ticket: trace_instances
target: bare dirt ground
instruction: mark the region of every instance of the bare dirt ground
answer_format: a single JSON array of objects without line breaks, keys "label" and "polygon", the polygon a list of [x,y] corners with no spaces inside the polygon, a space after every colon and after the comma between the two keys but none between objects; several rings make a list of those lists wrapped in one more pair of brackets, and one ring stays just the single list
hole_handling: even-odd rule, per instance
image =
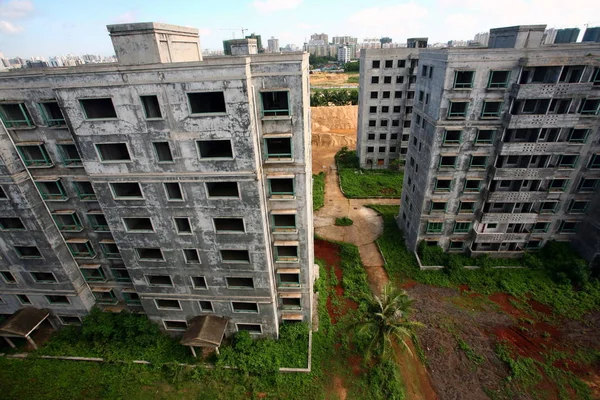
[{"label": "bare dirt ground", "polygon": [[310,75],[310,81],[311,87],[319,88],[320,87],[358,87],[358,83],[349,83],[347,78],[353,77],[357,77],[360,75],[357,73],[334,73],[320,72],[316,72]]},{"label": "bare dirt ground", "polygon": [[312,150],[312,162],[313,174],[317,174],[322,171],[327,171],[330,166],[333,165],[333,157],[344,146],[351,150],[355,150],[356,144],[358,106],[340,106],[336,107],[311,107]]}]

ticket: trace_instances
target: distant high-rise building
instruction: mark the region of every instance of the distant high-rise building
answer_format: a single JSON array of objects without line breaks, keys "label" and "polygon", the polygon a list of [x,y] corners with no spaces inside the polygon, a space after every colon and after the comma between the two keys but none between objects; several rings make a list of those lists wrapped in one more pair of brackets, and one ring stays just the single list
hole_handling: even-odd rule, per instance
[{"label": "distant high-rise building", "polygon": [[279,40],[273,37],[269,38],[271,39],[268,39],[268,52],[271,53],[276,53],[280,51],[279,44]]},{"label": "distant high-rise building", "polygon": [[258,53],[262,53],[265,51],[263,47],[261,35],[257,35],[254,33],[250,34],[252,35],[245,36],[246,39],[256,39],[257,43],[257,45]]},{"label": "distant high-rise building", "polygon": [[352,49],[348,46],[340,46],[337,51],[337,56],[338,62],[343,63],[347,63],[351,60],[353,56],[352,53]]},{"label": "distant high-rise building", "polygon": [[328,35],[323,33],[319,34],[315,33],[316,34],[311,35],[310,40],[313,41],[322,41],[324,45],[329,43],[328,39]]},{"label": "distant high-rise building", "polygon": [[331,39],[333,44],[344,45],[357,44],[359,40],[355,37],[347,36],[335,36]]},{"label": "distant high-rise building", "polygon": [[482,45],[483,46],[487,46],[489,38],[489,32],[482,32],[484,33],[480,33],[476,34],[473,41]]}]

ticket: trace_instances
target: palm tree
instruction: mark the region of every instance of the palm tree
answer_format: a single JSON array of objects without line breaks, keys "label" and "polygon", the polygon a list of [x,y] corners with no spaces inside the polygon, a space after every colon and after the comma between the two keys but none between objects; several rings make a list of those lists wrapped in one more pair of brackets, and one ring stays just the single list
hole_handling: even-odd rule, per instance
[{"label": "palm tree", "polygon": [[391,351],[393,354],[393,347],[394,340],[398,343],[412,354],[406,339],[416,339],[414,329],[418,327],[425,327],[422,323],[409,320],[408,317],[412,309],[413,302],[405,291],[397,288],[389,282],[384,286],[380,296],[373,295],[366,314],[358,324],[358,335],[366,334],[370,339],[365,356],[368,361],[374,353],[381,354],[381,359],[387,359]]}]

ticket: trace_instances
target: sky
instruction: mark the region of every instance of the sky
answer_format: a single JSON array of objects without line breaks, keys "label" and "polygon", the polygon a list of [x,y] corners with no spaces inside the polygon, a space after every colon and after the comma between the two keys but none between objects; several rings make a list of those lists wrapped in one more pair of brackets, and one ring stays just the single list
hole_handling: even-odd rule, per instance
[{"label": "sky", "polygon": [[345,35],[355,36],[360,39],[389,36],[396,42],[404,43],[408,37],[429,37],[429,43],[444,42],[455,39],[472,39],[477,32],[487,32],[490,28],[523,24],[546,24],[550,27],[579,27],[583,32],[585,25],[600,26],[600,0],[436,0],[395,1],[385,0],[368,1],[360,0],[170,0],[0,0],[0,52],[7,58],[75,54],[91,54],[110,55],[114,54],[105,25],[130,22],[160,22],[199,28],[202,49],[222,49],[222,40],[241,37],[241,27],[262,35],[265,48],[267,38],[278,37],[281,46],[291,43],[301,46],[313,33],[327,33],[329,37]]}]

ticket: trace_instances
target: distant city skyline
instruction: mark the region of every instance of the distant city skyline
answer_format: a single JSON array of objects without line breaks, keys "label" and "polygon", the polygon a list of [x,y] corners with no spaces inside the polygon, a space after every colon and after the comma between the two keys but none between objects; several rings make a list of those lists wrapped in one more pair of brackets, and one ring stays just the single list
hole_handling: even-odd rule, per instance
[{"label": "distant city skyline", "polygon": [[374,6],[358,0],[331,0],[326,2],[315,0],[234,0],[227,2],[192,2],[177,0],[166,2],[155,0],[109,0],[102,2],[55,0],[51,1],[31,0],[0,0],[0,50],[6,58],[47,57],[70,54],[76,55],[93,54],[108,56],[113,54],[111,42],[105,27],[109,24],[150,21],[163,22],[199,28],[201,48],[211,50],[221,49],[223,40],[242,37],[242,27],[246,29],[245,34],[256,33],[265,38],[276,37],[282,47],[291,44],[300,46],[314,33],[326,33],[330,36],[356,36],[360,43],[363,38],[389,36],[396,42],[403,42],[409,37],[427,36],[430,43],[470,39],[476,34],[495,27],[522,24],[547,24],[548,28],[557,27],[579,27],[583,32],[585,25],[600,26],[600,20],[590,21],[600,15],[600,2],[587,0],[571,0],[566,8],[562,0],[505,0],[500,7],[494,3],[475,0],[443,0],[403,1],[381,0]]}]

